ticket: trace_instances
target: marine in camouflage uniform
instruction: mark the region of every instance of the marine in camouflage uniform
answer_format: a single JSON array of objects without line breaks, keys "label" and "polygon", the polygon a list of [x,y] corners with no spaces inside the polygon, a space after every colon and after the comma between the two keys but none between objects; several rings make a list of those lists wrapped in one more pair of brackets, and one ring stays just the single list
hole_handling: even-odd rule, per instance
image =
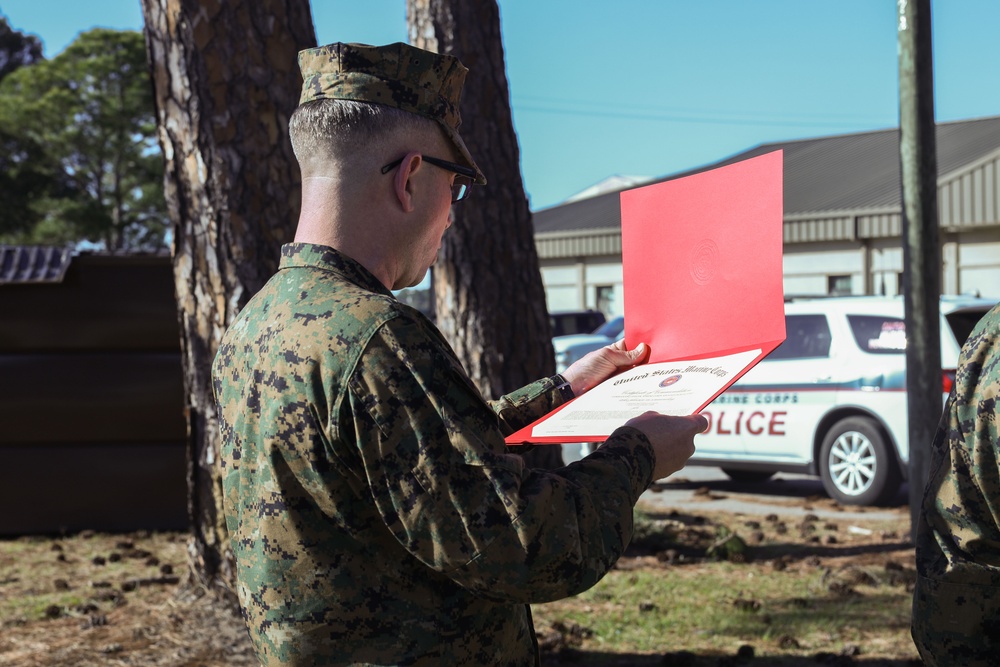
[{"label": "marine in camouflage uniform", "polygon": [[955,385],[947,401],[942,420],[932,446],[931,472],[918,525],[916,551],[918,577],[913,599],[912,636],[926,665],[987,666],[1000,664],[1000,422],[1000,304],[980,320],[961,351]]},{"label": "marine in camouflage uniform", "polygon": [[[367,267],[331,247],[304,242],[282,246],[279,271],[240,313],[225,336],[212,368],[221,421],[224,505],[237,566],[238,595],[256,653],[264,665],[537,665],[538,650],[528,604],[571,596],[593,586],[612,567],[631,538],[634,504],[652,481],[656,454],[645,432],[627,425],[617,430],[595,454],[557,471],[530,469],[504,445],[504,436],[534,421],[567,399],[562,376],[540,380],[491,404],[484,400],[435,326],[418,311],[401,303]],[[335,45],[303,52],[304,101],[327,95],[399,95],[399,82],[366,81],[386,66],[364,46]],[[433,72],[426,77],[420,64],[416,78],[450,82],[449,97],[457,103],[456,60],[396,44],[400,64],[430,58]],[[397,104],[457,127],[457,106],[430,101],[438,111],[423,113],[419,95],[405,95]],[[341,68],[365,71],[361,86],[344,88],[328,71]],[[463,144],[455,143],[467,163],[475,165]]]}]

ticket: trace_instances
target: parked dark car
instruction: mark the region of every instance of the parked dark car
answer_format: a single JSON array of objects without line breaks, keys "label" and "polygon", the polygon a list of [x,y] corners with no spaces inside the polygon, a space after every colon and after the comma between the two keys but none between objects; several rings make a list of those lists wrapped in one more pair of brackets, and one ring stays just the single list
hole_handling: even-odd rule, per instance
[{"label": "parked dark car", "polygon": [[578,311],[557,311],[549,314],[553,337],[581,333],[586,334],[592,332],[606,321],[605,315],[601,311],[591,310],[580,310]]}]

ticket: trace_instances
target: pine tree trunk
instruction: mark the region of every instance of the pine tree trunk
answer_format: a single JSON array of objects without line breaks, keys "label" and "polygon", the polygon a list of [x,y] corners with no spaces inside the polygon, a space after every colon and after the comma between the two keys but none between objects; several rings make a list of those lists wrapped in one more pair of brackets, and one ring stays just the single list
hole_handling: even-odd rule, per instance
[{"label": "pine tree trunk", "polygon": [[[468,2],[461,0],[406,0],[410,40],[414,46],[458,57],[469,70],[461,102],[462,136],[489,183],[485,187],[475,187],[470,197],[453,208],[454,224],[444,237],[441,254],[433,270],[436,322],[455,349],[473,380],[486,397],[495,397],[555,372],[550,328],[534,239],[531,215],[521,176],[519,148],[511,114],[498,7],[495,0]],[[559,446],[534,447],[526,456],[531,464],[555,468],[563,463]]]},{"label": "pine tree trunk", "polygon": [[280,244],[292,238],[297,217],[300,193],[299,173],[287,136],[288,119],[297,104],[301,83],[296,60],[297,50],[316,45],[308,0],[142,0],[148,54],[154,80],[160,143],[165,157],[165,193],[172,224],[172,253],[181,335],[188,441],[188,473],[191,583],[231,596],[235,575],[221,503],[221,478],[218,466],[220,441],[210,371],[223,332],[241,308],[276,270]]}]

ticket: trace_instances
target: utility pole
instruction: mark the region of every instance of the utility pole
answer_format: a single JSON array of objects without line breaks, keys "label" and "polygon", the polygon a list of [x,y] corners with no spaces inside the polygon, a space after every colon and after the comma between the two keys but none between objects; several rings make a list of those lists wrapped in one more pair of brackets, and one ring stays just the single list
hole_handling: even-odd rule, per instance
[{"label": "utility pole", "polygon": [[911,534],[915,531],[928,472],[929,450],[942,410],[941,390],[942,386],[939,319],[941,282],[941,256],[937,202],[937,175],[930,0],[897,0],[900,106],[900,140],[904,257],[904,305],[907,340],[906,352],[909,459],[909,501],[911,517]]}]

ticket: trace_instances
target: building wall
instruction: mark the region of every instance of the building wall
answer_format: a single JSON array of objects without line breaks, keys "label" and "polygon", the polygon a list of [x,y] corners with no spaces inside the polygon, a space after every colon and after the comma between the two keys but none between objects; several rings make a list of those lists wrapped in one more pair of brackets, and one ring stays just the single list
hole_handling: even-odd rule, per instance
[{"label": "building wall", "polygon": [[546,304],[549,312],[573,310],[579,310],[585,308],[583,282],[580,276],[582,262],[564,260],[551,260],[549,264],[541,263],[540,268],[546,296]]},{"label": "building wall", "polygon": [[942,281],[943,291],[948,294],[979,294],[985,296],[1000,296],[1000,231],[977,230],[971,232],[946,234],[942,236],[944,261]]},{"label": "building wall", "polygon": [[540,265],[543,282],[545,288],[547,307],[550,312],[586,309],[600,310],[609,318],[623,313],[622,293],[622,266],[620,256],[599,256],[595,257],[563,258],[548,260],[541,260]]},{"label": "building wall", "polygon": [[828,284],[831,276],[848,276],[851,293],[861,293],[863,286],[863,263],[862,256],[855,243],[825,243],[823,244],[786,244],[783,254],[783,281],[785,293],[789,295],[828,295]]},{"label": "building wall", "polygon": [[[872,294],[894,296],[902,291],[903,251],[899,237],[870,239],[807,243],[785,243],[783,255],[783,284],[786,295],[828,295],[840,276],[849,285],[847,293],[857,295]],[[539,258],[549,311],[597,308],[598,287],[611,286],[614,293],[614,303],[604,312],[609,317],[624,313],[621,258],[618,254],[602,256],[552,259]],[[946,295],[969,294],[1000,298],[1000,226],[963,232],[942,233],[942,293]]]}]

